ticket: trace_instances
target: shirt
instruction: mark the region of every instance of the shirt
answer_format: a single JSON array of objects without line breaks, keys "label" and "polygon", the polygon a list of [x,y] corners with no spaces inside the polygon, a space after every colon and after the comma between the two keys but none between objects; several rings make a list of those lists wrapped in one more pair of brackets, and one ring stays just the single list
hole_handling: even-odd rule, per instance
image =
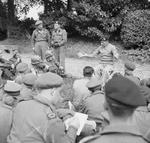
[{"label": "shirt", "polygon": [[101,47],[101,46],[97,49],[94,51],[94,55],[98,55],[99,53],[99,59],[101,64],[113,64],[114,60],[114,58],[118,59],[119,57],[119,55],[115,46],[109,43],[106,47]]},{"label": "shirt", "polygon": [[40,32],[38,29],[36,29],[34,30],[32,36],[31,40],[33,47],[35,43],[38,42],[43,41],[47,41],[50,45],[50,35],[48,30],[43,28]]}]

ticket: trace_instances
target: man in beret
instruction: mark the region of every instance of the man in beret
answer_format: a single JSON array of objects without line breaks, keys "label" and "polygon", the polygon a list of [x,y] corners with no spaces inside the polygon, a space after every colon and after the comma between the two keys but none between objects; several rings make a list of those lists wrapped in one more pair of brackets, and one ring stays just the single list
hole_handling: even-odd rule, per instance
[{"label": "man in beret", "polygon": [[140,79],[139,78],[134,76],[133,74],[133,70],[134,71],[136,67],[135,64],[130,61],[126,61],[128,62],[125,62],[124,66],[125,72],[124,76],[132,81],[139,86],[140,86]]},{"label": "man in beret", "polygon": [[97,124],[99,126],[101,125],[102,121],[101,112],[105,111],[104,110],[104,100],[105,102],[104,92],[102,90],[102,80],[98,79],[94,77],[87,83],[87,86],[88,90],[92,93],[88,96],[87,96],[83,102],[83,107],[82,111],[83,113],[88,115],[88,117],[90,120],[94,120]]},{"label": "man in beret", "polygon": [[79,111],[82,109],[84,99],[88,96],[90,95],[90,91],[88,89],[86,85],[90,80],[94,73],[94,69],[92,67],[88,66],[87,66],[83,68],[83,78],[75,80],[73,84],[73,89],[74,93],[73,100],[72,102],[76,110]]},{"label": "man in beret", "polygon": [[33,97],[35,94],[34,84],[37,79],[37,76],[32,73],[29,73],[23,76],[23,83],[22,88],[20,92],[20,101],[30,100],[34,98]]},{"label": "man in beret", "polygon": [[19,63],[16,68],[17,73],[17,77],[15,78],[15,82],[19,84],[22,84],[22,76],[26,75],[25,74],[30,72],[30,70],[28,64],[24,63]]},{"label": "man in beret", "polygon": [[23,102],[20,102],[15,109],[14,114],[13,122],[11,132],[7,139],[7,143],[14,143],[18,142],[27,143],[35,142],[42,143],[49,143],[53,142],[58,143],[75,143],[76,134],[78,129],[80,125],[78,120],[75,117],[70,123],[69,129],[66,133],[64,124],[61,119],[57,116],[56,110],[62,100],[62,98],[60,94],[62,88],[63,80],[61,77],[56,74],[48,72],[43,74],[39,76],[35,83],[35,87],[36,87],[38,94],[33,98],[35,99]]},{"label": "man in beret", "polygon": [[13,107],[16,106],[17,101],[19,97],[20,93],[21,86],[16,83],[12,82],[10,83],[6,83],[4,87],[4,95],[2,99],[2,101],[0,101],[0,118],[1,116],[0,121],[0,143],[7,143],[7,136],[9,135],[11,127],[12,121],[13,111]]},{"label": "man in beret", "polygon": [[47,71],[45,63],[44,63],[38,55],[34,55],[31,59],[31,64],[32,68],[31,66],[31,71],[33,74],[38,76],[39,75],[46,72]]},{"label": "man in beret", "polygon": [[35,24],[36,28],[33,32],[31,40],[32,47],[35,53],[36,54],[40,56],[43,61],[45,58],[45,53],[48,48],[49,48],[50,44],[50,35],[48,30],[44,28],[43,27],[43,22],[40,20],[38,20]]},{"label": "man in beret", "polygon": [[59,24],[57,20],[56,23],[54,25],[54,30],[52,32],[52,38],[51,43],[54,51],[55,57],[58,63],[60,63],[60,64],[65,70],[65,45],[67,41],[67,34],[66,30],[61,28],[60,24]]},{"label": "man in beret", "polygon": [[81,143],[85,142],[88,143],[115,143],[122,143],[120,142],[129,143],[133,142],[140,143],[146,143],[146,140],[143,139],[142,135],[139,130],[137,125],[133,122],[133,114],[135,110],[137,107],[146,105],[146,102],[144,98],[140,93],[140,90],[138,86],[130,80],[118,74],[116,74],[106,83],[105,88],[105,107],[108,112],[110,120],[110,124],[104,128],[104,129],[100,134],[100,135],[95,136],[81,142]]}]

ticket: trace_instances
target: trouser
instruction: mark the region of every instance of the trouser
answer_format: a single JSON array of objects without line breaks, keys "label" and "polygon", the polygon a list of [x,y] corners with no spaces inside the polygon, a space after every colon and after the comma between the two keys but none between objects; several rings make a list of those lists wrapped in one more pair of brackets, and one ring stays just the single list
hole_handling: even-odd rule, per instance
[{"label": "trouser", "polygon": [[58,47],[53,47],[54,53],[55,58],[58,63],[60,63],[60,64],[65,70],[65,46],[60,46]]},{"label": "trouser", "polygon": [[45,58],[45,54],[47,49],[48,51],[48,43],[45,41],[38,41],[40,42],[36,42],[35,45],[35,54],[39,55],[43,61]]}]

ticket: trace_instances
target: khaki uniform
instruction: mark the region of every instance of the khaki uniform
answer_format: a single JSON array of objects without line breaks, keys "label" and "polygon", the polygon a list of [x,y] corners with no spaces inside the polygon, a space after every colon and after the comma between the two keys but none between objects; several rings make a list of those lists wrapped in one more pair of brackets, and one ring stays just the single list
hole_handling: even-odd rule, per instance
[{"label": "khaki uniform", "polygon": [[104,94],[102,91],[96,91],[93,93],[84,100],[83,104],[83,108],[82,112],[88,115],[89,119],[94,120],[96,123],[101,124],[102,122],[102,118],[101,114],[104,110],[104,103],[105,99]]},{"label": "khaki uniform", "polygon": [[94,136],[89,139],[87,137],[87,141],[85,138],[84,141],[79,142],[82,143],[147,143],[146,140],[143,139],[141,134],[138,130],[138,128],[134,125],[127,125],[121,124],[123,125],[110,125],[106,127],[105,128],[102,132],[101,135],[97,136],[94,137]]},{"label": "khaki uniform", "polygon": [[50,45],[50,35],[48,31],[49,30],[47,30],[43,28],[42,31],[40,31],[37,29],[33,31],[31,42],[32,42],[32,46],[36,48],[34,50],[35,54],[36,54],[40,56],[42,60],[43,59],[44,61],[45,57],[45,53],[48,48]]},{"label": "khaki uniform", "polygon": [[12,119],[12,107],[5,104],[1,101],[0,102],[0,143],[7,143],[7,136],[9,135],[11,127]]},{"label": "khaki uniform", "polygon": [[86,86],[86,85],[89,81],[89,79],[88,78],[84,78],[82,79],[76,80],[73,84],[74,95],[73,98],[73,104],[78,112],[79,111],[83,108],[83,102],[86,97],[90,95],[90,92]]},{"label": "khaki uniform", "polygon": [[62,29],[58,29],[60,30],[55,31],[57,30],[52,31],[52,45],[53,47],[56,60],[60,63],[61,67],[62,65],[65,70],[65,45],[67,41],[67,34],[66,30]]},{"label": "khaki uniform", "polygon": [[73,143],[75,142],[76,134],[76,130],[72,126],[68,131],[66,135],[65,131],[65,127],[62,121],[58,118],[54,108],[48,101],[47,99],[41,96],[37,96],[32,100],[18,103],[17,107],[15,109],[14,114],[14,118],[12,126],[11,132],[7,139],[8,143]]}]

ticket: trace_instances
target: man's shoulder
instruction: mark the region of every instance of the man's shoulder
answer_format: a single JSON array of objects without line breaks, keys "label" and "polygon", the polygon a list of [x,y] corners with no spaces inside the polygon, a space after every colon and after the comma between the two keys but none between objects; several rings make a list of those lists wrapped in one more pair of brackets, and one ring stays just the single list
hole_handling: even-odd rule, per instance
[{"label": "man's shoulder", "polygon": [[78,79],[74,81],[73,85],[80,86],[81,84],[85,84],[90,80],[82,78],[80,79]]}]

